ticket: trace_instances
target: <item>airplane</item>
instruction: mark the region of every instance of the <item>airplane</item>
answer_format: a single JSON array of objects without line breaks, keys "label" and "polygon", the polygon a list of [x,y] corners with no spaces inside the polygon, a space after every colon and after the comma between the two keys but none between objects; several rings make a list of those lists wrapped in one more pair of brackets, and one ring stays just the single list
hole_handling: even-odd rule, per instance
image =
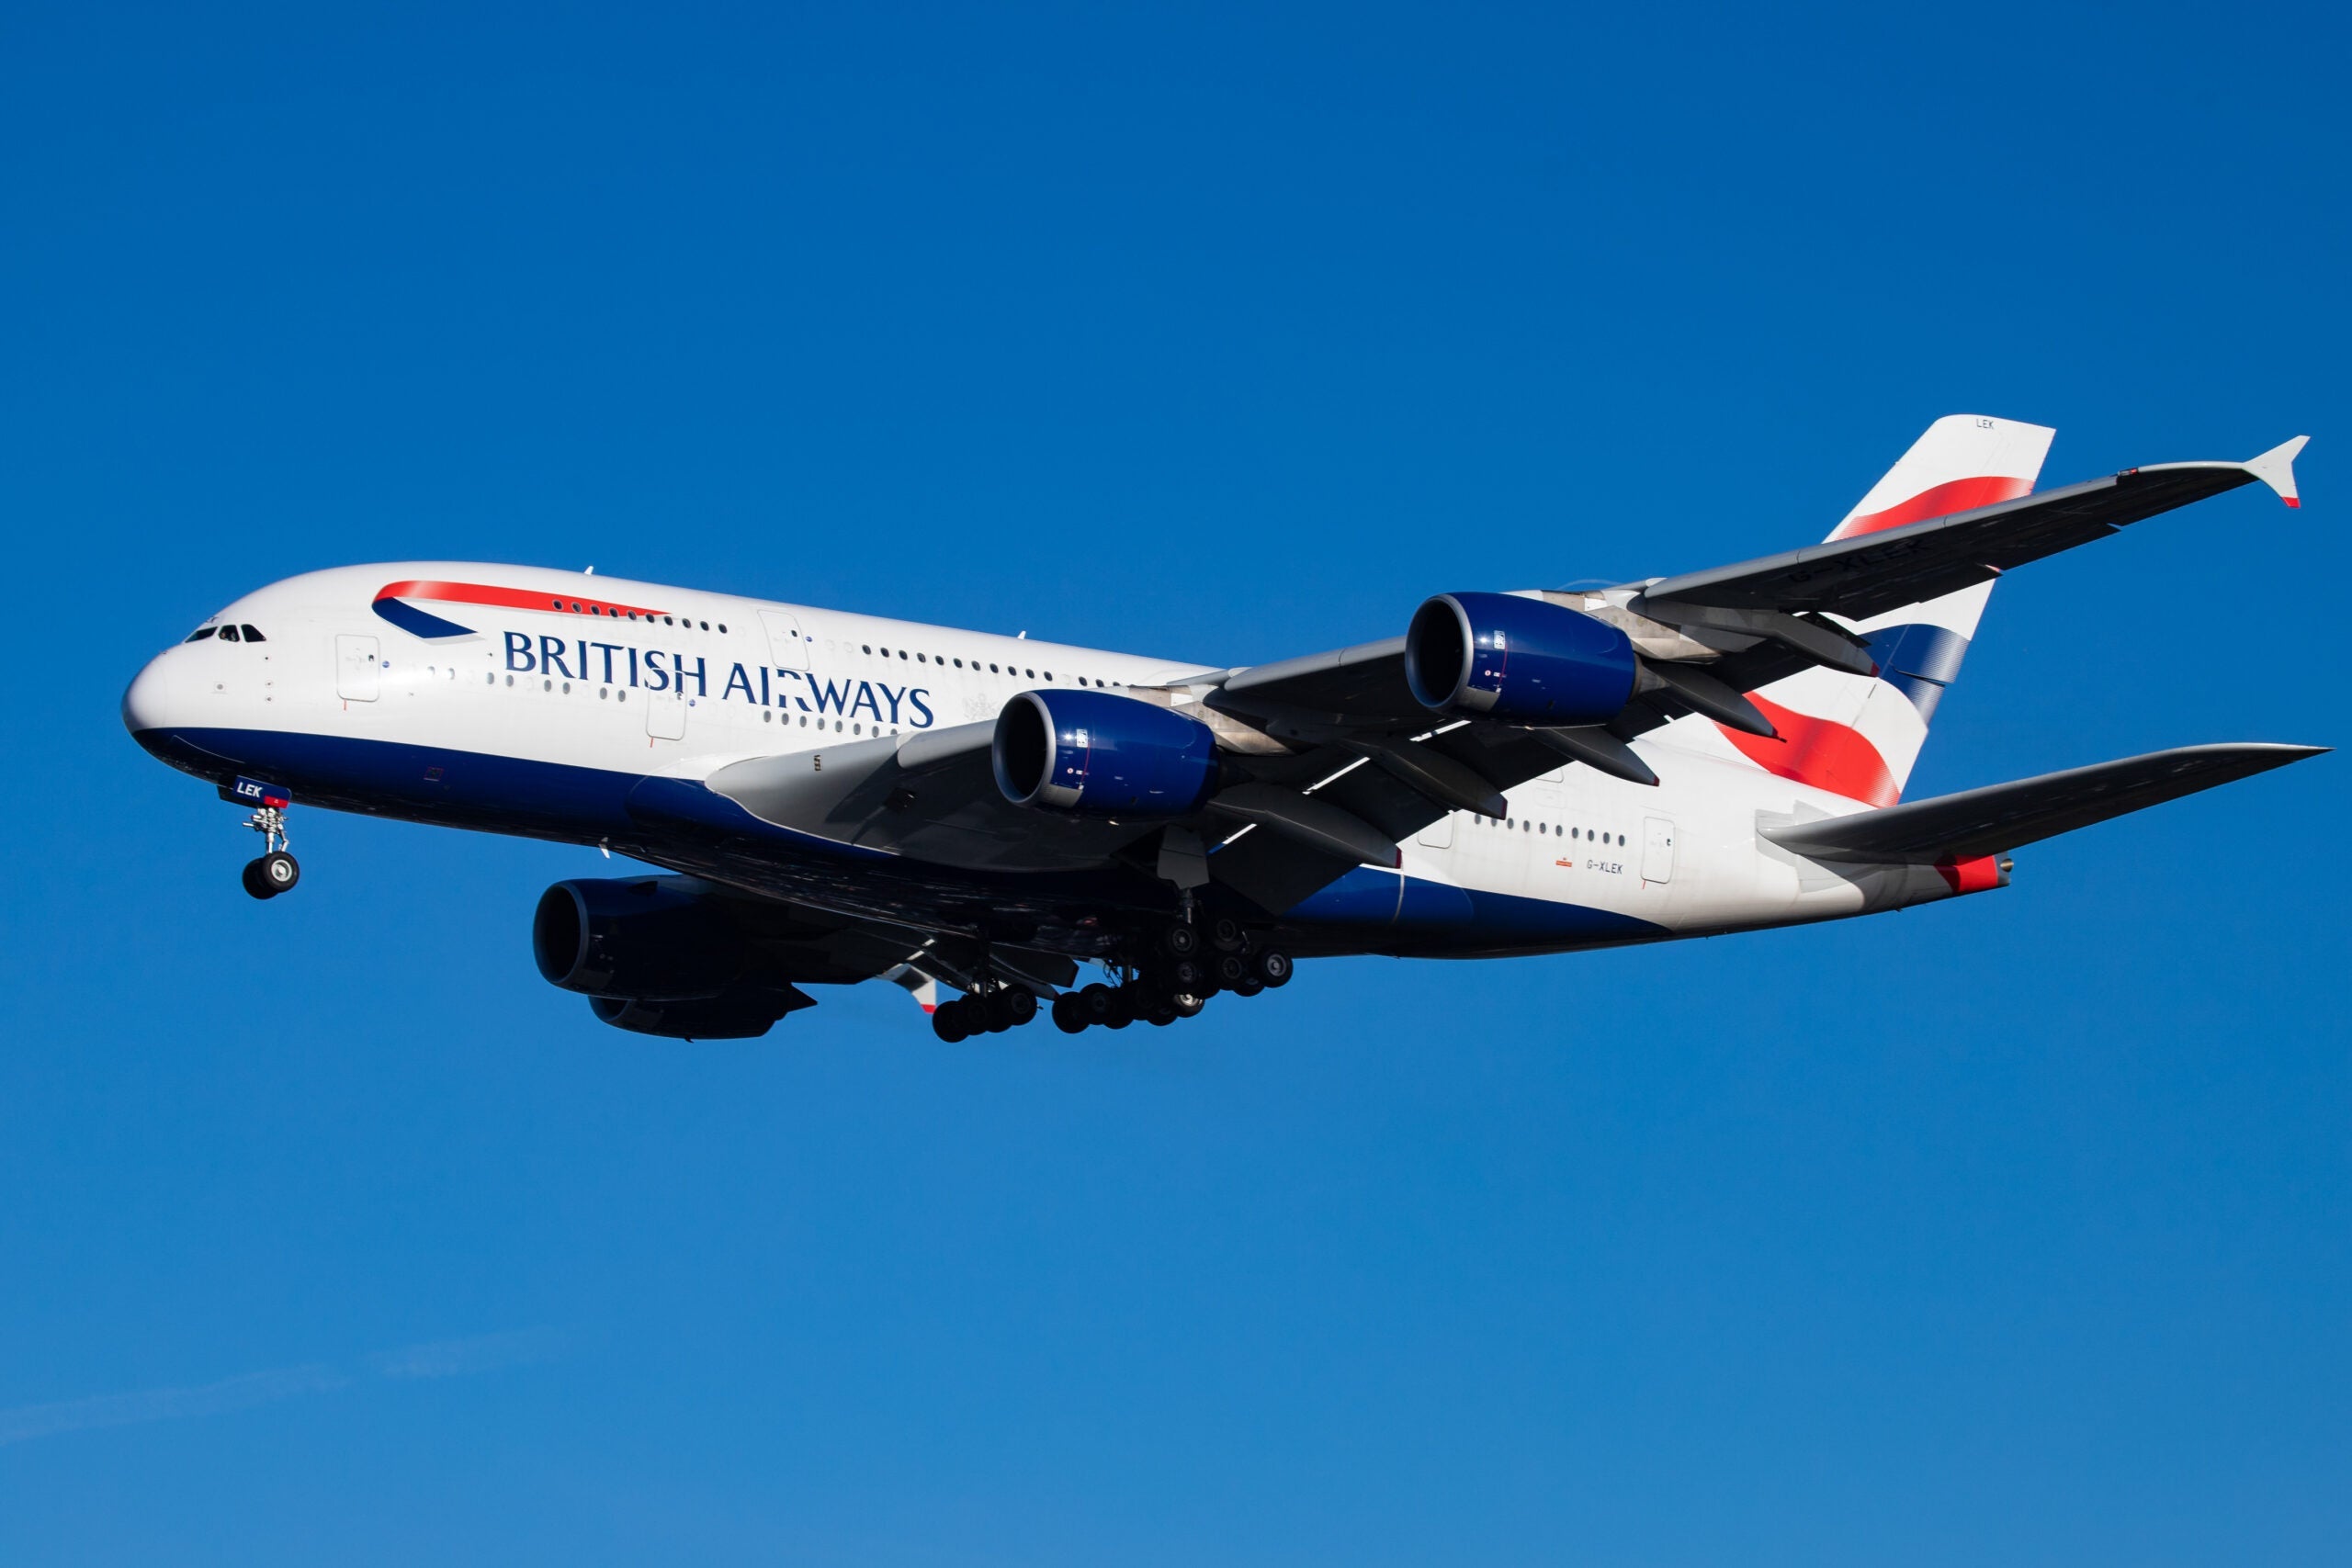
[{"label": "airplane", "polygon": [[1346,954],[1498,959],[1745,931],[1898,909],[2006,886],[2023,845],[2322,753],[2323,746],[2196,744],[1912,802],[1901,792],[2001,574],[2196,501],[2259,481],[2295,507],[2298,436],[2248,461],[2160,463],[2036,493],[2050,427],[1957,414],[1938,420],[1820,544],[1719,568],[1593,589],[1444,592],[1421,602],[1398,636],[1250,667],[1152,658],[555,570],[435,560],[353,566],[291,576],[236,600],[144,665],[123,697],[123,721],[142,749],[248,808],[265,851],[243,870],[247,893],[274,899],[297,886],[287,812],[303,805],[600,848],[666,872],[555,883],[536,904],[530,943],[540,974],[619,1029],[678,1039],[752,1038],[815,1001],[803,987],[888,979],[911,991],[946,1042],[1050,1018],[1065,1032],[1170,1022],[1288,982],[1298,959]]}]

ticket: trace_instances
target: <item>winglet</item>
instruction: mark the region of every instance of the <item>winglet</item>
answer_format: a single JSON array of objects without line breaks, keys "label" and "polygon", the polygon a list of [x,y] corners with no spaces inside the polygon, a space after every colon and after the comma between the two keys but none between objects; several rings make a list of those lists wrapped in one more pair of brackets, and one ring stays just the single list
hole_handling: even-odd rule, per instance
[{"label": "winglet", "polygon": [[2300,502],[2291,463],[2310,438],[2306,435],[2299,435],[2244,463],[2245,469],[2272,488],[2290,508],[2299,508]]}]

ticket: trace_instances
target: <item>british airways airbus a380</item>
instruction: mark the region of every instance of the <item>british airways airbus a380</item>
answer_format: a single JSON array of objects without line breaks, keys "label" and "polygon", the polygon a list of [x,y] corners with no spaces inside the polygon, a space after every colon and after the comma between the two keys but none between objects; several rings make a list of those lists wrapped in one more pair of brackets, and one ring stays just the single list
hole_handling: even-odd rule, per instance
[{"label": "british airways airbus a380", "polygon": [[[2295,439],[2245,463],[2165,463],[2034,494],[2051,429],[1956,415],[1938,421],[1820,546],[1598,592],[1443,592],[1387,640],[1243,669],[1140,657],[560,571],[469,563],[401,562],[300,574],[240,598],[147,664],[125,694],[124,721],[145,750],[250,807],[267,851],[244,870],[249,893],[273,898],[297,884],[284,828],[294,803],[608,848],[676,873],[557,883],[538,901],[531,938],[539,970],[619,1028],[681,1038],[756,1036],[812,999],[799,987],[889,977],[917,993],[944,1039],[1029,1022],[1046,999],[1062,1029],[1168,1021],[1288,980],[1295,958],[1347,953],[1495,958],[1721,933],[1894,909],[2005,886],[2015,847],[2316,754],[2322,748],[2247,743],[2189,747],[1898,805],[1929,723],[2002,571],[2256,480],[2295,505]],[[1101,965],[1108,981],[1073,989],[1081,964]]]}]

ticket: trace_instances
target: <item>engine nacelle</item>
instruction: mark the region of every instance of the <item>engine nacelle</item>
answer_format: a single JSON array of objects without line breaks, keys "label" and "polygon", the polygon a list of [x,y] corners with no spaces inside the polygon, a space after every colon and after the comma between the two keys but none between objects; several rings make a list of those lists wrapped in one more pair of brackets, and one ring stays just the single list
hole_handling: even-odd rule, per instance
[{"label": "engine nacelle", "polygon": [[1042,690],[1017,694],[1001,711],[991,746],[995,776],[1005,797],[1016,804],[1093,816],[1181,817],[1197,809],[1215,786],[1220,772],[1214,734],[1204,724],[1168,709],[1110,693],[1089,690]]},{"label": "engine nacelle", "polygon": [[794,1005],[794,998],[777,992],[752,986],[737,986],[713,998],[672,1001],[599,996],[591,998],[591,1007],[600,1021],[636,1032],[674,1039],[703,1040],[754,1038],[765,1034]]},{"label": "engine nacelle", "polygon": [[535,911],[532,931],[533,954],[542,976],[555,986],[603,998],[629,998],[649,1004],[717,998],[742,975],[745,954],[742,934],[709,896],[668,878],[566,881],[546,890]]},{"label": "engine nacelle", "polygon": [[1605,723],[1621,713],[1632,696],[1638,663],[1625,633],[1590,615],[1541,600],[1492,592],[1462,592],[1433,596],[1418,609],[1407,632],[1405,673],[1413,694],[1424,705],[1437,711],[1547,727],[1577,727]]}]

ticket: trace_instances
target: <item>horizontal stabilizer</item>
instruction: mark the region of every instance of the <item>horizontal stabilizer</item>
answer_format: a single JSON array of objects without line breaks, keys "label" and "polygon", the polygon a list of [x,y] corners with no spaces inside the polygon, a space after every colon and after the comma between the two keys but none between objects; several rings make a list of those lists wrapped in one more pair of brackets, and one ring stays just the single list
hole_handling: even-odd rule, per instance
[{"label": "horizontal stabilizer", "polygon": [[2263,743],[2225,743],[2178,748],[1809,823],[1762,829],[1764,837],[1796,853],[1816,860],[1926,864],[1966,860],[1999,852],[2324,753],[2329,748]]}]

